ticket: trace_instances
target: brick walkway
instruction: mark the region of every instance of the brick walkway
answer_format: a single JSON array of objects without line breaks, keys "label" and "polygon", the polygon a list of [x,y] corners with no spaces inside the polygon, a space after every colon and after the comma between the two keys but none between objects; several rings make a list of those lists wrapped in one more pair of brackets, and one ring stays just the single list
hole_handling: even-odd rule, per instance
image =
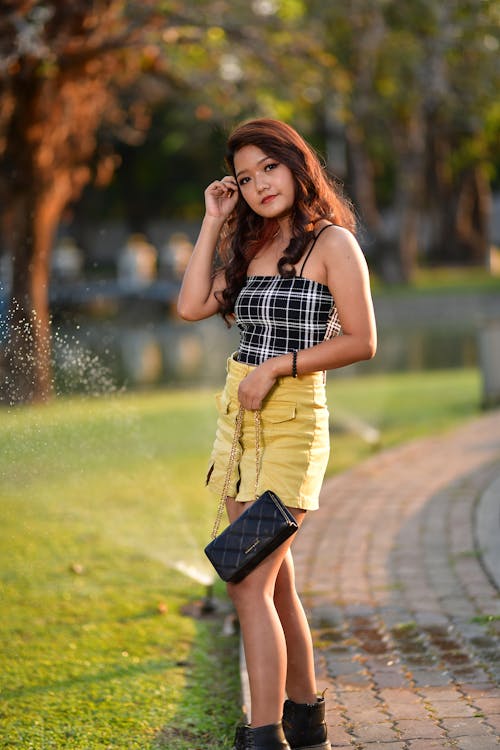
[{"label": "brick walkway", "polygon": [[359,466],[325,483],[320,511],[310,514],[294,545],[299,590],[310,615],[316,647],[319,689],[326,689],[330,735],[333,747],[394,750],[435,750],[443,748],[466,750],[499,750],[500,738],[500,411],[488,414],[448,434],[419,441],[378,454]]}]

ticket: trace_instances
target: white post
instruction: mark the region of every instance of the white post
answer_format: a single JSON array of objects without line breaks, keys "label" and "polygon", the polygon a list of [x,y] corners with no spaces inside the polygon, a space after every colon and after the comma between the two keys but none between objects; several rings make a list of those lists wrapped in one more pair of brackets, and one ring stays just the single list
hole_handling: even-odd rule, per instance
[{"label": "white post", "polygon": [[479,357],[483,380],[483,394],[482,405],[486,408],[491,408],[500,405],[500,320],[491,320],[484,323],[479,335]]}]

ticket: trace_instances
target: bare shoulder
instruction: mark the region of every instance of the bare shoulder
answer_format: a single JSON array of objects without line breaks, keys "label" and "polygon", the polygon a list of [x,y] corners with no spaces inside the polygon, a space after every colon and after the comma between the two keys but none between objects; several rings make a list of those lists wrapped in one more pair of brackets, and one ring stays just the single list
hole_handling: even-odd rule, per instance
[{"label": "bare shoulder", "polygon": [[355,236],[348,229],[332,224],[326,224],[320,229],[324,229],[318,239],[318,249],[321,255],[322,260],[329,272],[336,268],[338,269],[346,265],[365,265],[365,259],[360,246]]},{"label": "bare shoulder", "polygon": [[326,279],[326,283],[338,304],[342,302],[345,293],[357,295],[366,293],[369,288],[369,276],[368,267],[364,255],[356,238],[348,229],[335,225],[324,225],[329,227],[323,231],[318,239],[318,256],[320,257]]},{"label": "bare shoulder", "polygon": [[318,246],[323,249],[340,252],[347,251],[352,248],[360,249],[358,241],[351,231],[343,227],[333,224],[326,224],[320,229],[321,234],[318,238]]}]

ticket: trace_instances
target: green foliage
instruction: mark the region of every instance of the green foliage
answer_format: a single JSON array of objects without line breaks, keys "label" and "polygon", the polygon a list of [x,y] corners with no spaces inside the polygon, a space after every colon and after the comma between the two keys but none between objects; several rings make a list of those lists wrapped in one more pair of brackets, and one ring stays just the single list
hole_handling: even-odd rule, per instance
[{"label": "green foliage", "polygon": [[[459,185],[463,170],[479,164],[490,178],[498,169],[498,118],[495,114],[498,79],[496,22],[498,13],[495,3],[464,0],[451,6],[423,0],[416,3],[361,0],[353,4],[265,0],[233,3],[204,1],[193,3],[176,2],[160,9],[167,13],[163,32],[155,38],[152,74],[158,82],[163,76],[175,83],[155,103],[150,134],[138,158],[131,157],[130,151],[118,146],[123,165],[112,192],[112,206],[100,197],[93,202],[94,211],[119,212],[143,224],[148,215],[195,218],[203,212],[203,189],[209,181],[221,173],[224,134],[240,119],[262,115],[282,118],[295,124],[324,153],[329,152],[328,133],[331,117],[338,130],[355,128],[369,157],[379,208],[395,203],[398,187],[397,174],[405,170],[408,133],[420,128],[419,142],[428,144],[430,163],[421,158],[422,173],[434,172]],[[147,96],[151,79],[139,85],[140,99]],[[365,209],[360,195],[354,194],[362,214]],[[433,152],[433,137],[440,140]]]}]

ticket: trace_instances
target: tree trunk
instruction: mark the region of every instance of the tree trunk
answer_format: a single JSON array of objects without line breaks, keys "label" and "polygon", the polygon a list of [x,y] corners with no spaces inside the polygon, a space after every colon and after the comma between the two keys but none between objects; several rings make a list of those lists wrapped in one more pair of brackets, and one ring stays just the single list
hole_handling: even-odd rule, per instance
[{"label": "tree trunk", "polygon": [[[77,83],[72,86],[62,79],[51,78],[43,79],[28,62],[24,75],[14,82],[13,101],[16,105],[6,134],[7,146],[4,157],[8,180],[4,176],[2,209],[8,225],[5,238],[12,260],[12,283],[7,321],[7,337],[0,355],[0,402],[12,404],[46,401],[52,395],[51,337],[49,303],[50,258],[54,238],[63,210],[70,200],[78,195],[81,188],[89,178],[89,169],[80,164],[83,146],[92,152],[94,128],[94,121],[79,120],[73,109],[79,93]],[[80,121],[80,132],[74,134],[70,128]]]},{"label": "tree trunk", "polygon": [[346,135],[348,147],[349,170],[351,177],[351,185],[355,205],[359,208],[363,224],[368,234],[368,239],[365,246],[384,281],[390,284],[400,282],[402,278],[396,238],[391,237],[382,219],[377,202],[375,182],[375,172],[372,161],[366,149],[366,137],[360,126],[351,122],[346,128]]},{"label": "tree trunk", "polygon": [[415,112],[405,131],[397,139],[397,159],[396,206],[399,230],[399,255],[402,277],[404,283],[409,283],[413,280],[417,267],[419,250],[421,238],[420,227],[422,216],[423,190],[425,169],[424,160],[424,137],[422,123],[419,112]]},{"label": "tree trunk", "polygon": [[443,129],[429,117],[428,128],[427,205],[431,221],[430,256],[434,263],[449,264],[458,264],[489,265],[490,228],[491,214],[491,187],[485,176],[483,164],[475,163],[458,175],[453,174],[450,165],[452,148],[451,138],[443,135]]},{"label": "tree trunk", "polygon": [[1,356],[0,367],[2,375],[0,385],[0,401],[10,405],[48,400],[52,393],[52,374],[49,299],[50,253],[61,212],[66,202],[63,191],[40,196],[31,191],[18,199],[11,216],[11,235],[13,262],[12,285],[8,315],[8,337]]},{"label": "tree trunk", "polygon": [[452,185],[440,185],[438,191],[429,197],[434,197],[434,207],[430,207],[433,219],[433,236],[431,240],[431,256],[434,263],[451,264],[489,265],[491,206],[491,188],[483,173],[482,166],[478,164],[472,167]]},{"label": "tree trunk", "polygon": [[367,153],[365,145],[366,139],[359,125],[352,123],[346,127],[346,133],[349,150],[350,169],[355,203],[359,206],[364,220],[370,233],[374,238],[378,238],[382,230],[382,225],[380,213],[378,209],[375,188],[373,164]]},{"label": "tree trunk", "polygon": [[458,248],[465,260],[475,265],[489,266],[489,253],[490,241],[489,232],[491,209],[491,189],[481,164],[476,164],[465,173],[461,182],[456,215],[456,231]]}]

